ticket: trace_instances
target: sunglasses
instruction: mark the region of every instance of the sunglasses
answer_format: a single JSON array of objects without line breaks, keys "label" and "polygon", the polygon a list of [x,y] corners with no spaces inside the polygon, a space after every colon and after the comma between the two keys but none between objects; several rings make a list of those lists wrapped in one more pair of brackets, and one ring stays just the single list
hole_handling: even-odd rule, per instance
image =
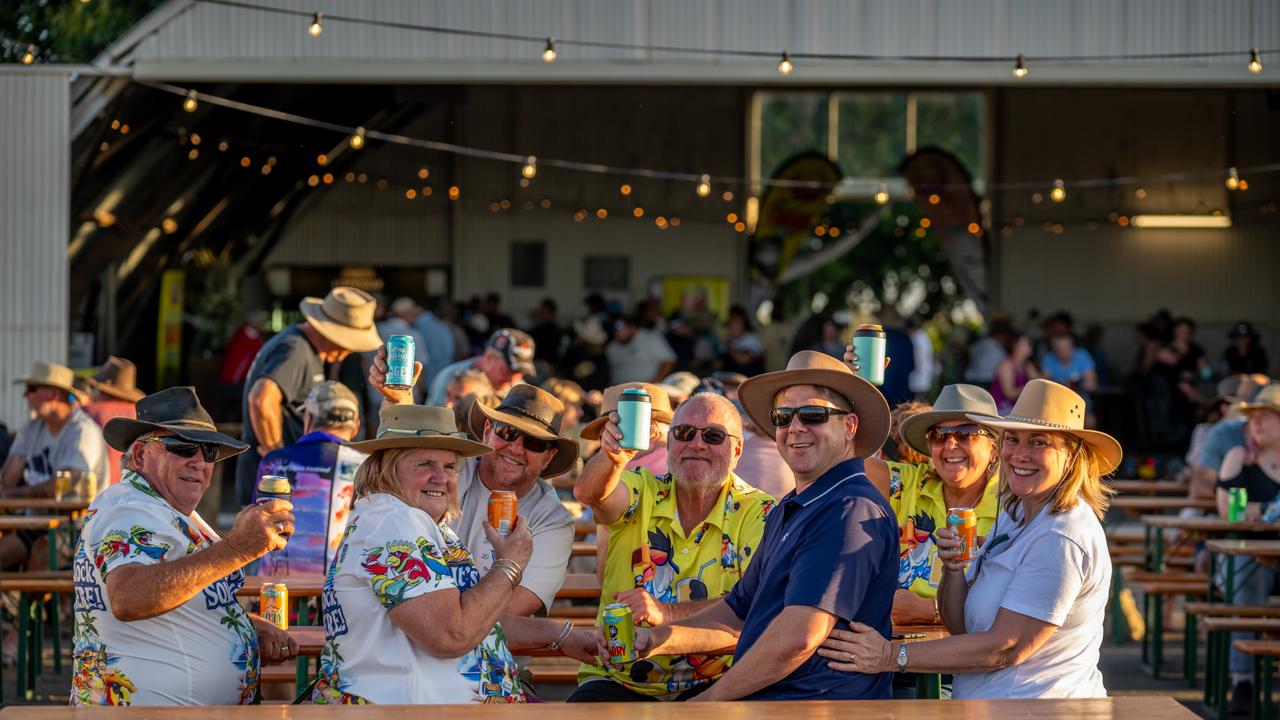
[{"label": "sunglasses", "polygon": [[199,452],[205,462],[211,463],[216,461],[219,451],[219,446],[212,443],[194,443],[172,436],[159,437],[146,440],[143,445],[158,441],[168,453],[186,459],[192,458]]},{"label": "sunglasses", "polygon": [[492,421],[492,427],[495,435],[506,442],[513,443],[521,440],[524,450],[535,453],[542,453],[546,452],[554,447],[554,441],[533,437],[525,433],[511,425],[503,422]]},{"label": "sunglasses", "polygon": [[798,417],[803,425],[813,426],[825,424],[834,415],[847,415],[851,412],[831,407],[810,405],[798,408],[788,407],[779,407],[771,411],[770,418],[775,428],[784,428],[790,426],[794,418]]},{"label": "sunglasses", "polygon": [[945,445],[948,438],[954,438],[958,444],[972,443],[977,437],[984,436],[990,437],[991,433],[977,425],[971,424],[931,428],[926,434],[926,439],[930,445],[940,446]]},{"label": "sunglasses", "polygon": [[724,430],[713,427],[706,427],[700,428],[696,426],[685,424],[681,424],[670,427],[671,435],[680,442],[691,442],[700,432],[703,442],[709,445],[720,445],[729,437],[738,437],[728,433]]}]

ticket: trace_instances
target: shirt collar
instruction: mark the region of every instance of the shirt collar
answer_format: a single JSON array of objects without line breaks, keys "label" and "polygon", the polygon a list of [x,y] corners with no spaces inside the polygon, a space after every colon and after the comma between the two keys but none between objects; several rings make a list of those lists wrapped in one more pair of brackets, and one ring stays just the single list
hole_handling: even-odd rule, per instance
[{"label": "shirt collar", "polygon": [[[932,500],[944,511],[948,510],[943,492],[943,482],[934,469],[930,468],[926,471],[925,477],[920,486],[920,496]],[[998,475],[988,479],[982,496],[974,509],[979,517],[994,517],[998,500],[998,490],[999,482]]]},{"label": "shirt collar", "polygon": [[793,504],[806,507],[829,494],[836,487],[854,475],[861,475],[865,476],[863,458],[855,457],[848,460],[843,461],[832,467],[802,492],[798,493],[793,490],[784,500]]}]

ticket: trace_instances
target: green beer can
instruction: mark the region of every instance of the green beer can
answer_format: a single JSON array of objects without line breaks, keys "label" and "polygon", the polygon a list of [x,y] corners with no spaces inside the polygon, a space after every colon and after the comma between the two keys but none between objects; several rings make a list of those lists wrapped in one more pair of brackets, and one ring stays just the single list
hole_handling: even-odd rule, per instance
[{"label": "green beer can", "polygon": [[1228,520],[1231,522],[1240,522],[1244,520],[1246,507],[1248,500],[1247,489],[1240,487],[1228,489]]},{"label": "green beer can", "polygon": [[604,608],[602,618],[604,629],[605,641],[608,649],[610,663],[618,665],[633,662],[637,659],[635,647],[635,633],[632,612],[629,606],[624,603],[613,603]]}]

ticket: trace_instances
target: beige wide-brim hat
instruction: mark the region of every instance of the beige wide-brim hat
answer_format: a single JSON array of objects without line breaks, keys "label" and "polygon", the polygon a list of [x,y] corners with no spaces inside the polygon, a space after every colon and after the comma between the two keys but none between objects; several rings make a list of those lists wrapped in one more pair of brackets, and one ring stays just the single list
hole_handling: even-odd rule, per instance
[{"label": "beige wide-brim hat", "polygon": [[29,374],[17,378],[13,383],[20,385],[24,384],[51,387],[67,392],[83,404],[88,399],[85,393],[74,385],[75,379],[74,373],[67,367],[55,363],[35,362]]},{"label": "beige wide-brim hat", "polygon": [[666,391],[657,384],[634,382],[609,387],[604,392],[601,411],[601,415],[582,428],[580,435],[583,439],[595,441],[599,439],[608,420],[608,414],[617,410],[618,401],[623,391],[630,389],[639,389],[647,393],[651,401],[651,421],[665,423],[670,423],[673,417],[673,412],[670,400]]},{"label": "beige wide-brim hat", "polygon": [[1239,403],[1237,407],[1243,412],[1247,414],[1251,412],[1262,410],[1269,410],[1280,414],[1280,383],[1274,383],[1263,387],[1252,401]]},{"label": "beige wide-brim hat", "polygon": [[461,432],[457,428],[452,410],[438,407],[413,405],[390,405],[382,408],[379,415],[379,430],[375,439],[360,442],[350,443],[349,447],[362,452],[370,453],[375,451],[399,448],[410,449],[438,449],[456,452],[462,457],[472,457],[490,453],[492,449],[481,443],[469,439],[465,432]]},{"label": "beige wide-brim hat", "polygon": [[750,378],[739,386],[738,397],[746,413],[756,425],[768,432],[774,428],[770,418],[776,394],[785,388],[798,385],[811,385],[829,388],[850,401],[859,421],[854,443],[856,454],[863,457],[869,457],[879,450],[887,438],[890,427],[890,410],[884,397],[874,385],[857,375],[842,362],[826,354],[814,351],[802,351],[792,356],[785,370],[768,373]]},{"label": "beige wide-brim hat", "polygon": [[954,384],[943,387],[931,410],[912,415],[901,421],[900,428],[903,439],[911,448],[926,456],[930,456],[930,448],[926,437],[929,430],[941,423],[955,421],[972,422],[970,415],[999,416],[998,408],[990,393],[984,389],[970,384]]},{"label": "beige wide-brim hat", "polygon": [[481,403],[473,403],[467,419],[468,430],[474,437],[483,438],[485,420],[506,423],[533,437],[555,442],[557,451],[540,476],[550,478],[567,472],[575,465],[580,447],[576,441],[560,434],[564,407],[560,400],[543,389],[521,382],[512,387],[496,408],[490,408]]},{"label": "beige wide-brim hat", "polygon": [[131,361],[111,355],[94,377],[89,380],[89,386],[98,392],[120,400],[136,403],[145,396],[144,392],[136,387],[136,367]]},{"label": "beige wide-brim hat", "polygon": [[312,297],[304,298],[299,306],[308,323],[327,339],[342,348],[354,352],[367,352],[375,350],[383,344],[375,325],[376,300],[364,291],[349,287],[335,287],[323,299]]},{"label": "beige wide-brim hat", "polygon": [[1119,466],[1123,455],[1120,443],[1109,434],[1084,428],[1086,411],[1084,399],[1076,392],[1067,387],[1045,379],[1030,380],[1022,390],[1010,414],[1003,417],[996,415],[969,414],[967,419],[1000,430],[1019,430],[1026,431],[1045,430],[1070,434],[1084,441],[1098,454],[1101,465],[1100,470],[1102,475],[1109,474]]}]

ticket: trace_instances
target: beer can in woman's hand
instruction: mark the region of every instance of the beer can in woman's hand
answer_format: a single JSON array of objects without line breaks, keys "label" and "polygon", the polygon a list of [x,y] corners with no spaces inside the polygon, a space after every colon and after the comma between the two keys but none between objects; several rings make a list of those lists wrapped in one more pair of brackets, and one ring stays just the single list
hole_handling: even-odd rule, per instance
[{"label": "beer can in woman's hand", "polygon": [[948,508],[947,515],[947,527],[955,533],[961,544],[961,554],[957,559],[965,561],[971,561],[975,559],[977,554],[977,520],[976,511],[972,508],[966,507]]},{"label": "beer can in woman's hand", "polygon": [[488,501],[488,518],[490,524],[498,534],[504,537],[509,535],[514,524],[518,509],[518,501],[515,493],[510,491],[492,491]]}]

